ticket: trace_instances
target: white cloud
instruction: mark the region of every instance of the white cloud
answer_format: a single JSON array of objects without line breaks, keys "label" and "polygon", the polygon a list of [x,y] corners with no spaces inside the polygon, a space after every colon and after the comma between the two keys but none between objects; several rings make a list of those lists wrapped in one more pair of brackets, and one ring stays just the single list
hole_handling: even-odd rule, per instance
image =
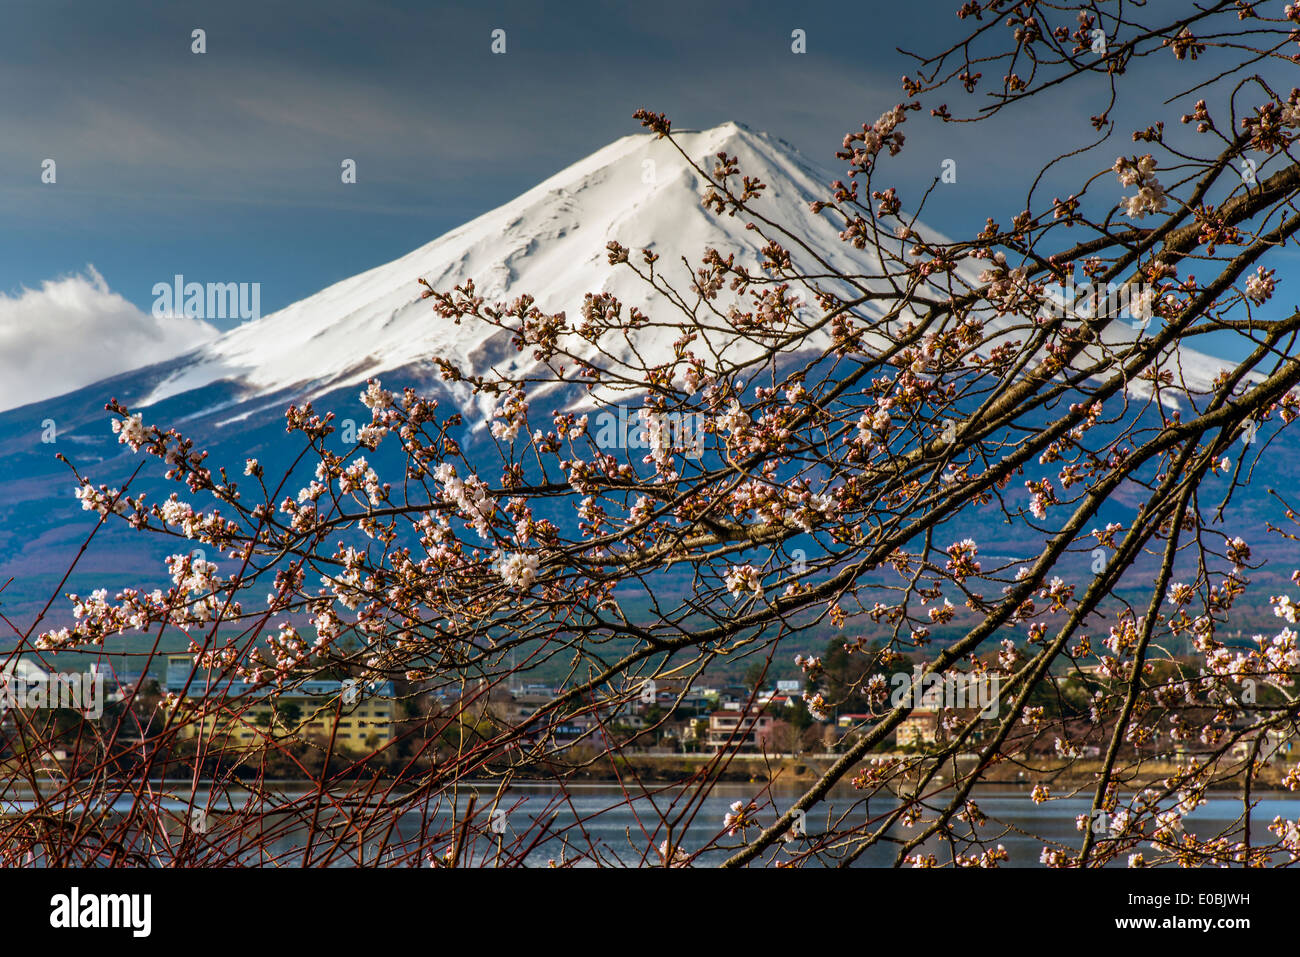
[{"label": "white cloud", "polygon": [[179,355],[214,337],[219,331],[205,321],[189,318],[158,318],[140,309],[113,291],[92,265],[86,273],[43,282],[39,289],[25,289],[13,297],[0,292],[0,410],[10,409],[74,390],[98,380]]}]

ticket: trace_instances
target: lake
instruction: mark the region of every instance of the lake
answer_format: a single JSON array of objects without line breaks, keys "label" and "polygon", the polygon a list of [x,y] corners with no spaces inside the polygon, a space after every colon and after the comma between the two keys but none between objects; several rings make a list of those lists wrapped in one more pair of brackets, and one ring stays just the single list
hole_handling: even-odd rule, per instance
[{"label": "lake", "polygon": [[[668,787],[628,800],[616,786],[605,784],[558,786],[547,784],[513,784],[493,813],[493,785],[463,785],[455,803],[459,822],[472,801],[481,833],[467,837],[462,864],[497,866],[522,859],[528,866],[547,866],[551,861],[579,866],[639,866],[659,864],[658,848],[671,821],[676,846],[692,854],[717,837],[733,802],[757,801],[756,823],[767,826],[803,792],[799,787],[719,782],[704,796],[692,788]],[[207,863],[302,866],[311,822],[315,820],[311,865],[350,866],[359,862],[384,866],[418,866],[414,852],[423,835],[443,835],[423,842],[432,853],[443,854],[460,828],[453,821],[449,796],[398,814],[349,801],[343,792],[319,803],[309,791],[286,787],[273,804],[233,788],[194,820],[195,839],[208,849]],[[988,820],[979,833],[1008,851],[1006,866],[1037,867],[1045,841],[1079,847],[1076,816],[1089,812],[1091,796],[1066,797],[1035,805],[1027,788],[979,785],[972,796]],[[147,849],[152,863],[166,864],[192,810],[187,802],[188,785],[177,782],[160,787],[152,801],[163,810],[163,828],[134,828],[132,844]],[[840,829],[886,816],[897,804],[877,795],[868,807],[852,788],[840,788],[805,819],[810,836],[824,832],[828,813],[834,814]],[[1226,793],[1212,797],[1184,819],[1189,832],[1205,838],[1233,825],[1240,836],[1241,799]],[[1257,792],[1251,825],[1252,842],[1265,845],[1274,839],[1267,826],[1277,817],[1300,817],[1300,796],[1284,792]],[[919,832],[900,823],[852,863],[856,867],[892,866],[900,844]],[[694,857],[695,866],[717,865],[740,846],[739,835]],[[931,838],[922,848],[944,863],[951,853],[945,843]],[[2,802],[8,814],[33,807],[30,793]],[[844,858],[843,842],[812,865],[834,866]],[[797,843],[765,852],[765,861],[788,860]],[[113,801],[111,815],[120,819],[130,808],[130,798]],[[202,788],[196,794],[197,808],[212,800]],[[44,856],[38,853],[29,863],[39,866]],[[256,807],[267,809],[260,815],[248,814]],[[1137,847],[1151,856],[1149,844]]]}]

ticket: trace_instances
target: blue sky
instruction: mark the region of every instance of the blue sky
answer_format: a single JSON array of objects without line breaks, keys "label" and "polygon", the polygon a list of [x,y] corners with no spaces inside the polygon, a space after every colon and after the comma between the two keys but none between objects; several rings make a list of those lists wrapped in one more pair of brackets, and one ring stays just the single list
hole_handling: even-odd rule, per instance
[{"label": "blue sky", "polygon": [[[205,2],[162,5],[131,1],[103,4],[10,0],[0,38],[0,194],[0,293],[11,295],[93,264],[109,288],[147,311],[153,284],[181,273],[199,281],[260,282],[264,313],[410,250],[503,201],[621,135],[639,130],[630,113],[640,105],[667,112],[680,127],[705,127],[732,118],[784,138],[827,168],[843,134],[903,99],[897,80],[910,63],[894,49],[935,50],[961,31],[953,0],[894,3],[754,3],[739,7],[693,3],[632,4],[587,2],[494,4]],[[1050,109],[1038,106],[992,123],[951,127],[909,122],[909,149],[892,173],[915,196],[947,155],[959,161],[959,181],[927,209],[926,222],[951,234],[982,225],[987,214],[1006,222],[1023,204],[1022,177],[1059,151],[1092,138],[1086,123],[1097,89],[1080,86]],[[349,157],[358,163],[357,185],[340,183],[340,162]],[[493,28],[507,30],[507,54],[495,57],[489,50]],[[790,53],[790,32],[806,29],[808,53]],[[39,182],[44,158],[57,161],[57,184]],[[206,30],[207,53],[191,53],[191,30]]]},{"label": "blue sky", "polygon": [[[22,1],[8,4],[0,42],[0,208],[9,227],[0,236],[0,291],[10,293],[94,264],[110,287],[143,309],[150,305],[152,284],[179,272],[202,281],[258,281],[265,313],[429,241],[638,126],[630,115],[639,105],[668,112],[679,126],[703,128],[731,118],[781,136],[827,167],[843,133],[897,103],[904,64],[894,45],[923,46],[939,38],[935,11],[949,32],[958,26],[949,3],[911,5],[885,16],[892,29],[846,29],[846,4],[753,4],[746,14],[706,4],[525,3],[517,4],[287,3],[79,4]],[[999,158],[977,152],[966,155],[971,179],[998,173]],[[358,161],[358,184],[344,187],[338,174],[344,157]],[[47,156],[57,162],[57,184],[40,183],[40,164]],[[808,54],[790,53],[790,32],[807,30]],[[192,28],[207,32],[207,54],[190,53]],[[490,53],[490,32],[506,29],[506,55]]]}]

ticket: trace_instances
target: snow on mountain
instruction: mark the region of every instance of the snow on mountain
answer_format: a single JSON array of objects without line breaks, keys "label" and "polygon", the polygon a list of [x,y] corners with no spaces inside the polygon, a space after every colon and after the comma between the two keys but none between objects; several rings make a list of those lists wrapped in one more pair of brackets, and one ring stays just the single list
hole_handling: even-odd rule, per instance
[{"label": "snow on mountain", "polygon": [[[421,278],[442,292],[471,279],[488,302],[508,302],[528,292],[545,312],[564,311],[576,325],[585,293],[608,292],[649,315],[655,323],[624,338],[607,335],[599,347],[617,360],[669,361],[683,316],[625,267],[608,265],[606,244],[614,239],[634,252],[646,247],[662,255],[658,269],[690,301],[690,279],[681,257],[694,261],[709,247],[754,267],[764,240],[738,217],[714,214],[700,204],[704,182],[670,143],[646,133],[624,137],[551,177],[516,198],[396,260],[337,283],[290,306],[200,343],[188,355],[172,346],[179,359],[140,370],[138,408],[184,395],[193,414],[229,409],[228,423],[267,411],[288,396],[304,401],[399,370],[433,376],[432,356],[446,357],[472,373],[521,373],[533,364],[531,350],[515,351],[506,332],[472,320],[457,324],[439,317],[420,293]],[[767,219],[790,227],[826,264],[850,274],[879,276],[883,270],[878,255],[842,242],[833,216],[811,213],[809,200],[823,198],[834,175],[810,164],[789,144],[732,122],[708,130],[674,134],[688,155],[709,170],[720,150],[738,158],[741,171],[767,184],[757,208]],[[1184,350],[1181,359],[1191,389],[1207,386],[1221,362]],[[720,318],[713,317],[717,332],[704,332],[691,348],[703,356],[731,341]],[[829,343],[825,332],[811,331],[789,353],[820,351]],[[757,347],[727,345],[728,360],[744,360]],[[724,315],[737,296],[725,289],[713,305]],[[591,355],[596,347],[570,336],[566,344],[577,353]],[[977,284],[978,264],[966,263],[959,274],[967,284]],[[453,398],[468,412],[469,390],[453,386]],[[164,356],[138,351],[136,361],[156,362]],[[816,264],[796,251],[796,261],[817,272]],[[875,278],[864,284],[882,289],[886,280]],[[1002,324],[990,314],[988,329]],[[86,384],[77,380],[58,392]],[[884,238],[896,251],[900,241]]]},{"label": "snow on mountain", "polygon": [[[61,580],[95,518],[80,508],[67,467],[54,457],[62,452],[94,481],[119,487],[135,473],[140,457],[118,443],[108,426],[103,403],[113,395],[135,410],[151,406],[149,421],[180,429],[217,462],[237,469],[245,457],[258,456],[272,474],[291,463],[295,448],[284,442],[284,409],[289,403],[318,399],[322,409],[362,419],[367,413],[356,397],[365,378],[380,377],[391,387],[438,387],[432,355],[447,357],[474,374],[524,370],[532,361],[531,350],[516,352],[507,333],[477,322],[444,320],[420,294],[419,278],[444,291],[472,278],[488,301],[509,301],[527,292],[548,312],[564,310],[576,325],[585,293],[608,292],[649,315],[655,324],[630,333],[632,343],[601,341],[617,359],[635,350],[648,364],[669,360],[682,314],[660,299],[625,266],[608,265],[606,244],[613,239],[634,251],[647,247],[660,254],[659,271],[689,297],[690,278],[680,258],[696,261],[708,246],[752,266],[764,240],[737,218],[715,215],[699,203],[705,185],[669,142],[645,134],[622,138],[513,200],[387,265],[356,275],[275,313],[242,325],[162,362],[150,353],[133,352],[135,366],[104,364],[117,374],[0,413],[0,582],[15,579],[3,592],[4,604],[39,610],[54,590],[82,587]],[[834,174],[809,165],[789,144],[730,123],[709,130],[676,134],[687,154],[709,170],[719,150],[737,157],[742,170],[767,184],[757,209],[772,221],[788,224],[829,266],[854,276],[881,276],[880,256],[842,242],[832,216],[812,214],[808,201],[823,197]],[[96,583],[138,584],[127,571],[158,566],[171,540],[151,541],[106,528],[112,544],[84,557],[77,572]],[[1223,363],[1184,349],[1178,357],[1190,388],[1200,391]],[[986,313],[986,331],[1023,339],[1023,320],[1001,319]],[[156,500],[174,490],[151,472],[131,486]],[[787,351],[819,354],[828,339],[814,330]],[[467,393],[453,390],[450,398],[463,412],[474,412]],[[719,334],[691,344],[700,356],[725,337]],[[715,305],[724,316],[735,295],[724,289]],[[979,266],[971,263],[960,274],[967,283],[978,283]],[[1134,332],[1117,327],[1106,332],[1109,345]],[[117,349],[121,335],[97,339],[100,348]],[[466,415],[469,428],[481,427],[485,415]],[[1137,381],[1131,393],[1150,388]]]},{"label": "snow on mountain", "polygon": [[[530,350],[516,352],[506,332],[471,320],[458,325],[437,316],[429,302],[420,299],[419,278],[444,292],[471,278],[488,303],[507,302],[529,292],[545,312],[565,311],[574,324],[586,293],[608,292],[663,324],[636,331],[628,341],[607,336],[600,347],[620,361],[637,355],[650,364],[669,360],[682,316],[626,268],[608,265],[606,244],[614,239],[635,253],[645,247],[661,254],[660,268],[689,300],[689,280],[680,257],[695,261],[709,246],[754,266],[763,240],[737,217],[715,215],[699,203],[704,183],[670,143],[646,133],[624,137],[542,182],[524,194],[396,260],[340,282],[272,314],[240,326],[207,343],[170,369],[140,404],[145,406],[220,382],[235,384],[235,420],[257,410],[256,398],[292,394],[304,400],[396,370],[430,369],[430,356],[444,356],[472,373],[525,372],[533,362]],[[824,197],[833,175],[809,164],[789,144],[732,122],[708,130],[675,134],[687,154],[709,170],[719,150],[738,158],[742,172],[767,184],[758,206],[764,217],[792,228],[825,262],[849,274],[881,274],[879,257],[841,241],[833,217],[811,213],[809,200]],[[1207,386],[1222,363],[1184,349],[1179,356],[1185,384],[1198,392]],[[814,330],[791,353],[824,350],[829,337]],[[720,337],[706,333],[693,346],[698,355],[721,347]],[[959,273],[965,282],[976,285],[979,267],[968,262]],[[570,337],[568,347],[581,354],[593,354],[595,347]],[[724,313],[736,296],[724,290],[715,306]],[[463,386],[452,390],[463,409],[468,407],[469,393]],[[728,350],[729,359],[744,359],[753,345]],[[990,329],[1002,323],[990,315]]]},{"label": "snow on mountain", "polygon": [[[608,265],[606,244],[614,239],[635,252],[645,247],[662,254],[661,267],[680,291],[690,283],[679,257],[697,258],[709,246],[755,265],[762,239],[738,218],[714,215],[700,205],[703,181],[668,142],[646,134],[624,137],[543,182],[512,201],[391,262],[335,284],[280,311],[237,327],[202,347],[167,375],[144,401],[146,405],[223,380],[239,382],[247,399],[291,389],[305,398],[442,356],[482,375],[492,366],[517,372],[532,362],[530,351],[515,352],[505,332],[469,320],[459,325],[437,316],[430,303],[419,298],[420,277],[442,292],[471,279],[488,302],[506,302],[528,292],[545,312],[565,311],[574,323],[586,293],[609,292],[662,322],[681,317],[675,310],[652,312],[658,295],[626,268]],[[790,145],[731,122],[709,130],[677,134],[687,154],[709,169],[719,150],[738,157],[742,171],[768,184],[759,206],[770,219],[797,227],[821,256],[838,268],[861,273],[868,255],[840,241],[831,217],[811,213],[808,201],[824,195],[831,176],[808,165]],[[679,330],[661,327],[639,330],[634,339],[638,353],[650,363],[668,360]],[[825,347],[826,336],[812,333],[798,346],[805,351]],[[630,355],[627,343],[603,343],[617,354]],[[718,308],[726,312],[728,292],[722,293]]]}]

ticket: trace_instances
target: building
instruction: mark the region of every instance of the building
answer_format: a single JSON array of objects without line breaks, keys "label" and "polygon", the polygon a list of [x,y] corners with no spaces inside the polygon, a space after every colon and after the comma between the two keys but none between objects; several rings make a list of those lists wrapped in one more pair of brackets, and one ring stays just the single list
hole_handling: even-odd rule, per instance
[{"label": "building", "polygon": [[1251,732],[1248,736],[1234,744],[1231,751],[1232,758],[1237,761],[1249,761],[1253,754],[1257,762],[1264,763],[1276,758],[1288,757],[1293,749],[1291,738],[1288,732],[1280,729],[1262,729]]},{"label": "building", "polygon": [[921,746],[935,743],[938,735],[938,711],[926,708],[918,708],[911,711],[899,724],[895,730],[895,740],[898,747]]},{"label": "building", "polygon": [[879,716],[868,713],[847,713],[838,715],[836,724],[843,732],[864,725],[875,722]]},{"label": "building", "polygon": [[390,681],[367,687],[366,683],[319,679],[299,681],[291,688],[255,687],[243,681],[194,669],[194,655],[168,655],[164,691],[170,695],[185,695],[183,706],[193,715],[186,723],[187,732],[231,747],[252,749],[283,738],[334,740],[337,747],[362,752],[382,747],[394,739],[399,706]]},{"label": "building", "polygon": [[748,711],[737,708],[715,711],[710,715],[707,736],[707,746],[716,749],[765,751],[769,749],[776,720],[771,716],[752,709]]}]

